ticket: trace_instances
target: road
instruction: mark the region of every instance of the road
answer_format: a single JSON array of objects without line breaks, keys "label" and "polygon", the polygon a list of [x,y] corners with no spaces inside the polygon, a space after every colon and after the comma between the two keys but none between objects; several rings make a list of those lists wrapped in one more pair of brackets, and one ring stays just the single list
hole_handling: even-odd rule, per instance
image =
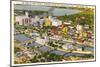
[{"label": "road", "polygon": [[[37,40],[36,42],[34,42],[31,44],[26,46],[39,46],[39,48],[38,49],[43,52],[45,52],[50,51],[48,52],[53,53],[58,55],[71,56],[76,55],[74,56],[79,56],[90,55],[94,55],[94,54],[93,51],[94,53],[94,48],[90,47],[84,46],[84,50],[90,51],[88,52],[82,51],[78,51],[74,52],[76,51],[69,52],[66,50],[64,50],[59,48],[58,47],[55,51],[53,47],[46,45],[40,44],[40,41],[39,44]],[[65,41],[62,40],[62,41],[64,44],[68,44],[72,45],[73,42],[69,42]],[[77,44],[73,45],[79,48],[80,48],[84,45]],[[41,47],[40,48],[40,46],[41,46]]]},{"label": "road", "polygon": [[[72,55],[76,56],[80,56],[91,55],[93,56],[94,54],[90,52],[92,50],[93,52],[93,48],[87,47],[86,46],[85,50],[90,50],[86,52],[87,51],[73,51],[72,53],[67,51],[64,51],[60,49],[54,50],[53,48],[49,48],[51,47],[46,45],[43,46],[42,44],[37,45],[39,46],[41,45],[41,47],[39,47],[39,50],[43,52],[45,52],[50,51],[48,52],[53,53],[59,55],[70,56],[74,56]],[[82,47],[78,45],[78,44],[75,46],[80,47]],[[37,46],[35,45],[34,44],[33,42],[33,45],[34,46]],[[70,44],[72,44],[71,42]],[[66,43],[67,43],[67,42],[66,41]],[[38,44],[38,43],[37,42],[37,44]]]}]

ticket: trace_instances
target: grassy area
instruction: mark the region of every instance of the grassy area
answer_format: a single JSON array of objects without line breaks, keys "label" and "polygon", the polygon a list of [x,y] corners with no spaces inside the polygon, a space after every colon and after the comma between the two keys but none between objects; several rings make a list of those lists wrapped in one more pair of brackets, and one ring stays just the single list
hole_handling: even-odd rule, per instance
[{"label": "grassy area", "polygon": [[44,53],[43,53],[40,55],[34,57],[30,60],[32,63],[37,62],[44,62],[57,61],[62,61],[63,57],[64,56],[54,54],[48,53],[50,52],[46,52]]},{"label": "grassy area", "polygon": [[[85,26],[83,25],[90,25],[90,29],[94,32],[94,10],[87,9],[89,10],[84,9],[84,11],[83,9],[81,13],[79,13],[72,15],[66,15],[61,17],[60,19],[63,21],[69,20],[70,21],[71,19],[72,23],[70,23],[74,26],[78,24],[78,21],[81,25]],[[76,18],[79,18],[79,20],[76,20]],[[84,17],[84,19],[81,18]]]},{"label": "grassy area", "polygon": [[31,35],[29,34],[22,34],[27,37],[31,37]]},{"label": "grassy area", "polygon": [[80,60],[89,60],[94,58],[94,56],[90,55],[87,55],[83,56],[71,56],[65,57],[63,58],[67,61]]}]

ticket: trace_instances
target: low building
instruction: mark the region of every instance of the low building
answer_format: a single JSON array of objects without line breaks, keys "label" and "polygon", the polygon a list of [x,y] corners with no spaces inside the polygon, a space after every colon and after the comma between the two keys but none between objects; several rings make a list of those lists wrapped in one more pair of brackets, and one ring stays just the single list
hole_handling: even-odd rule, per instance
[{"label": "low building", "polygon": [[57,26],[62,25],[62,21],[61,21],[57,19],[53,19],[52,22],[52,26]]}]

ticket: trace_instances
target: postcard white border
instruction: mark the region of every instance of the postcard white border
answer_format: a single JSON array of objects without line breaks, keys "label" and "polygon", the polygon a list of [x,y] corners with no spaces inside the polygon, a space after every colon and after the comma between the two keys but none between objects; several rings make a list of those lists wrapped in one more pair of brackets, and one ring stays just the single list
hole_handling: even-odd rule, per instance
[{"label": "postcard white border", "polygon": [[[42,64],[74,63],[74,62],[77,63],[77,62],[91,62],[91,61],[96,61],[96,28],[95,25],[96,25],[96,16],[95,16],[96,15],[96,6],[95,5],[82,5],[82,4],[65,4],[65,3],[53,3],[51,2],[49,3],[49,2],[37,2],[37,1],[31,1],[31,2],[30,1],[11,1],[11,59],[10,60],[11,60],[11,66],[24,66],[24,65],[42,65]],[[13,25],[14,20],[13,19],[14,18],[14,4],[23,4],[23,2],[25,3],[25,2],[29,2],[27,4],[31,4],[31,2],[36,2],[36,3],[39,3],[38,5],[42,4],[41,5],[45,5],[46,6],[49,5],[49,6],[54,6],[55,5],[55,6],[58,6],[59,5],[59,6],[66,6],[66,5],[70,5],[71,7],[74,6],[74,5],[77,6],[77,5],[80,5],[81,7],[86,7],[89,6],[91,8],[93,7],[94,8],[94,34],[95,36],[94,36],[94,43],[95,45],[94,45],[94,49],[95,51],[94,51],[94,59],[91,59],[91,60],[77,60],[77,61],[59,61],[59,62],[27,63],[27,64],[14,64],[14,54],[13,54],[14,48],[13,48],[14,47],[14,41],[13,41],[14,40],[14,37],[13,34],[14,34],[14,25]],[[48,4],[47,4],[48,3]],[[36,5],[37,5],[37,4]]]}]

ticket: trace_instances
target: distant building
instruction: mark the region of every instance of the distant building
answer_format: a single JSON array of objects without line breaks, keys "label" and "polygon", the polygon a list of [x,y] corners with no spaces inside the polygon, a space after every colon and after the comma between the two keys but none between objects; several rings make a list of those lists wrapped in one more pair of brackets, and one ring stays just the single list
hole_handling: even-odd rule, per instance
[{"label": "distant building", "polygon": [[45,18],[45,26],[51,26],[51,22],[50,18]]},{"label": "distant building", "polygon": [[89,30],[87,29],[89,29],[89,25],[85,25],[84,28],[85,29]]},{"label": "distant building", "polygon": [[71,25],[71,21],[67,22],[64,22],[65,25]]},{"label": "distant building", "polygon": [[82,31],[83,28],[82,25],[77,25],[76,27],[77,31]]},{"label": "distant building", "polygon": [[34,27],[35,26],[39,26],[40,22],[39,24],[40,18],[37,16],[35,16],[32,22],[34,23],[32,23]]},{"label": "distant building", "polygon": [[57,26],[62,25],[62,21],[61,21],[57,19],[52,19],[52,26]]},{"label": "distant building", "polygon": [[15,22],[20,25],[25,25],[25,26],[29,25],[33,23],[33,18],[32,18],[28,16],[28,12],[26,12],[25,15],[20,16],[16,16],[16,18]]}]

